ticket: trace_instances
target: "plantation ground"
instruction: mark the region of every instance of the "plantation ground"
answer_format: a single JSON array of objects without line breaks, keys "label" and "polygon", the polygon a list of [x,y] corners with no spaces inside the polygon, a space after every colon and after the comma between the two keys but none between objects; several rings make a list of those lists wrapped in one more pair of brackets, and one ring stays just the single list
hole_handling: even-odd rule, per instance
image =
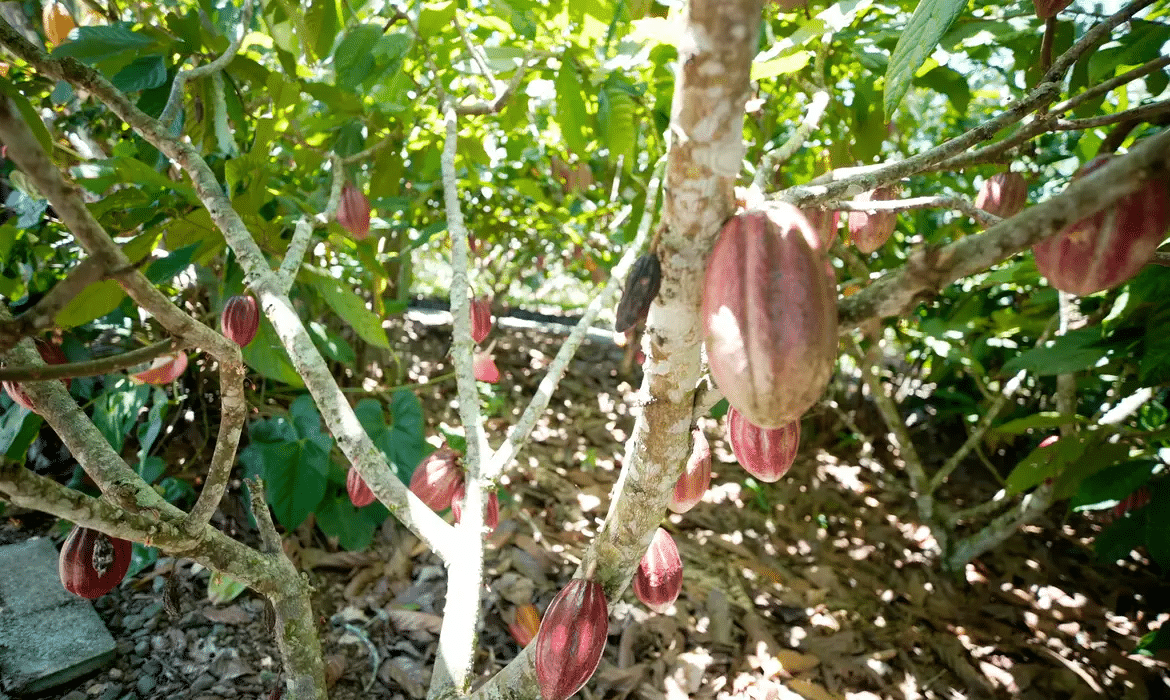
[{"label": "plantation ground", "polygon": [[[747,487],[715,420],[702,422],[716,455],[714,488],[694,510],[666,521],[685,559],[684,592],[670,615],[649,614],[630,592],[611,604],[610,640],[601,667],[582,695],[599,698],[749,697],[754,698],[1154,698],[1170,696],[1169,655],[1149,659],[1129,653],[1143,634],[1170,618],[1170,587],[1164,574],[1136,557],[1124,566],[1094,566],[1089,538],[1099,524],[1060,509],[969,567],[962,581],[938,573],[929,552],[932,536],[920,525],[883,442],[847,441],[834,415],[824,411],[807,419],[801,458],[786,479],[760,490]],[[592,340],[582,347],[549,412],[508,477],[501,523],[487,552],[488,582],[477,672],[485,679],[512,659],[518,648],[506,629],[516,605],[532,601],[541,611],[571,574],[605,512],[632,420],[628,406],[640,377],[619,377],[622,349]],[[265,698],[278,681],[280,662],[264,624],[263,601],[247,592],[228,605],[212,605],[206,598],[208,572],[187,562],[163,561],[97,602],[96,607],[119,643],[114,665],[61,694],[70,700],[135,698]],[[334,698],[423,698],[436,648],[446,580],[441,562],[407,532],[388,521],[368,552],[340,552],[307,526],[288,536],[286,548],[311,577]],[[559,336],[527,330],[496,331],[496,359],[504,376],[487,427],[495,444],[527,401],[559,342]],[[412,380],[446,374],[449,328],[411,321],[400,329]],[[431,437],[439,423],[458,425],[450,381],[420,389]],[[37,514],[10,511],[0,526],[0,544],[45,532],[51,521]],[[953,493],[990,495],[998,484],[975,468],[955,473]],[[225,502],[219,525],[251,538],[237,494]],[[170,617],[163,604],[164,579],[173,568],[180,593],[180,615]],[[180,430],[167,449],[175,455],[193,448]],[[862,408],[854,424],[876,428],[880,424]]]}]

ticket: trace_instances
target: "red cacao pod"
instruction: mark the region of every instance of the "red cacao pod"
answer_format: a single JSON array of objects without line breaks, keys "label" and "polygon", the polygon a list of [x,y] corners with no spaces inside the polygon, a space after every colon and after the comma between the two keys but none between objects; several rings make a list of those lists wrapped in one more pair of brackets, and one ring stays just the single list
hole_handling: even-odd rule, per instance
[{"label": "red cacao pod", "polygon": [[221,316],[221,326],[223,334],[242,348],[247,346],[255,337],[258,331],[260,321],[259,314],[259,309],[255,298],[250,295],[237,295],[228,299],[223,308]]},{"label": "red cacao pod", "polygon": [[494,361],[492,355],[486,352],[477,350],[474,354],[473,359],[473,371],[476,380],[494,384],[499,382],[500,376],[500,372]]},{"label": "red cacao pod", "polygon": [[1035,9],[1036,14],[1039,19],[1046,20],[1057,15],[1061,11],[1072,4],[1072,0],[1033,0],[1033,4]]},{"label": "red cacao pod", "polygon": [[983,183],[975,201],[976,207],[1002,218],[1009,218],[1020,212],[1026,204],[1028,193],[1027,182],[1020,173],[1010,172],[1002,172],[992,176]]},{"label": "red cacao pod", "polygon": [[[1119,286],[1133,277],[1151,260],[1155,251],[1170,231],[1170,178],[1158,178],[1145,181],[1137,191],[1120,198],[1104,209],[1084,218],[1032,247],[1037,267],[1052,287],[1073,294],[1082,296]],[[1107,158],[1097,158],[1079,172],[1078,177],[1106,163]]]},{"label": "red cacao pod", "polygon": [[413,473],[409,489],[434,511],[441,511],[451,507],[455,493],[463,484],[463,471],[458,458],[458,453],[445,445],[422,460]]},{"label": "red cacao pod", "polygon": [[[497,493],[493,491],[488,494],[487,505],[484,518],[484,522],[491,531],[495,530],[499,522],[499,502]],[[453,495],[451,506],[454,522],[458,524],[461,520],[462,509],[465,496],[465,483],[461,482]]]},{"label": "red cacao pod", "polygon": [[530,604],[517,606],[515,613],[515,620],[508,625],[509,632],[521,647],[527,646],[537,634],[540,626],[540,615],[534,606]]},{"label": "red cacao pod", "polygon": [[1148,487],[1143,485],[1120,501],[1112,510],[1113,516],[1118,519],[1130,512],[1138,510],[1148,505],[1151,499],[1151,494]]},{"label": "red cacao pod", "polygon": [[840,220],[840,211],[831,211],[815,207],[807,207],[800,210],[813,229],[817,233],[823,249],[828,250],[836,238]]},{"label": "red cacao pod", "polygon": [[470,312],[472,329],[471,333],[473,341],[478,344],[482,342],[489,334],[492,328],[491,301],[487,296],[472,299],[470,303]]},{"label": "red cacao pod", "polygon": [[674,539],[660,526],[654,534],[651,544],[641,561],[634,577],[633,586],[637,597],[648,607],[658,613],[665,613],[678,597],[682,587],[682,562]]},{"label": "red cacao pod", "polygon": [[821,396],[831,376],[837,353],[837,311],[834,273],[816,235],[797,208],[781,203],[767,212],[746,212],[732,217],[724,226],[706,267],[702,308],[706,347],[711,374],[727,400],[759,426],[778,427],[798,418]]},{"label": "red cacao pod", "polygon": [[173,355],[165,355],[155,358],[150,368],[142,372],[131,375],[134,379],[147,384],[163,385],[171,383],[181,376],[188,366],[188,357],[184,351]]},{"label": "red cacao pod", "polygon": [[793,421],[777,429],[765,429],[752,424],[736,409],[730,408],[727,415],[727,431],[733,452],[743,468],[759,480],[766,482],[774,482],[780,479],[792,466],[798,450],[800,438],[800,421]]},{"label": "red cacao pod", "polygon": [[593,674],[598,666],[606,643],[608,631],[608,614],[607,603],[601,585],[593,580],[573,579],[558,594],[547,609],[535,641],[535,670],[544,700],[565,700],[580,690]]},{"label": "red cacao pod", "polygon": [[[867,212],[857,211],[850,211],[848,215],[848,223],[851,239],[858,250],[865,254],[872,253],[881,247],[892,236],[896,225],[897,213],[890,211]],[[895,199],[894,188],[880,187],[874,190],[860,195],[853,200],[856,204],[874,201],[887,201]]]},{"label": "red cacao pod", "polygon": [[701,501],[710,484],[712,458],[709,443],[702,430],[696,428],[692,431],[693,445],[685,470],[676,483],[669,506],[670,511],[681,514],[688,511]]},{"label": "red cacao pod", "polygon": [[352,504],[356,507],[359,508],[369,505],[375,501],[376,497],[365,481],[355,468],[350,467],[347,476],[347,492]]},{"label": "red cacao pod", "polygon": [[614,330],[619,333],[624,332],[646,318],[651,305],[658,293],[661,281],[661,267],[657,254],[649,253],[638,258],[633,265],[627,277],[621,299],[616,310]]},{"label": "red cacao pod", "polygon": [[92,600],[98,598],[111,590],[123,580],[130,566],[132,555],[132,545],[129,541],[109,536],[97,530],[75,526],[63,544],[59,557],[59,577],[66,590],[78,596]]},{"label": "red cacao pod", "polygon": [[370,230],[370,203],[366,195],[351,183],[346,182],[343,187],[337,213],[337,222],[357,240],[363,240],[367,238]]},{"label": "red cacao pod", "polygon": [[[68,360],[60,346],[38,338],[34,343],[43,361],[48,365],[55,365],[66,364]],[[4,390],[14,402],[31,411],[36,412],[28,395],[22,387],[20,382],[3,381],[2,385]],[[60,380],[68,390],[71,380],[67,378]]]}]

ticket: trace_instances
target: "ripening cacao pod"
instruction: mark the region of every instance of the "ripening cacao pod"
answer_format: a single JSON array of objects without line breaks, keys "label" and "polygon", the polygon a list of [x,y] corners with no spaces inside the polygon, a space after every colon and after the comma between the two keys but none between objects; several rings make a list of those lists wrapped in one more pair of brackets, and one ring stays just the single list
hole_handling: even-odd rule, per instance
[{"label": "ripening cacao pod", "polygon": [[[68,360],[60,346],[38,338],[34,340],[36,348],[45,364],[50,365],[66,364]],[[36,412],[28,395],[22,387],[20,382],[3,381],[2,385],[4,390],[14,402],[31,411]],[[60,380],[68,390],[71,380],[67,378]]]},{"label": "ripening cacao pod", "polygon": [[661,281],[661,267],[656,253],[649,253],[638,258],[633,265],[627,277],[622,296],[616,311],[614,329],[618,334],[631,328],[646,317],[651,305],[658,293]]},{"label": "ripening cacao pod", "polygon": [[1061,11],[1072,4],[1072,0],[1033,0],[1033,4],[1035,9],[1036,14],[1039,19],[1046,20],[1057,15]]},{"label": "ripening cacao pod", "polygon": [[692,430],[693,446],[685,469],[676,483],[669,506],[670,511],[681,514],[688,511],[701,501],[710,484],[712,458],[709,443],[702,430],[696,428]]},{"label": "ripening cacao pod", "polygon": [[779,427],[797,419],[820,398],[830,378],[837,354],[837,317],[835,276],[816,234],[798,210],[790,205],[778,204],[767,212],[747,212],[734,216],[724,226],[706,267],[702,307],[706,348],[711,375],[729,403],[762,427]]},{"label": "ripening cacao pod", "polygon": [[473,356],[473,371],[476,380],[494,384],[499,382],[500,377],[500,373],[491,354],[487,352],[476,350]]},{"label": "ripening cacao pod", "polygon": [[255,298],[250,295],[237,295],[228,299],[224,306],[221,316],[221,326],[223,334],[242,348],[247,346],[255,337],[259,328],[259,309]]},{"label": "ripening cacao pod", "polygon": [[1122,517],[1128,513],[1138,510],[1148,505],[1151,499],[1151,494],[1149,488],[1143,485],[1120,501],[1112,510],[1112,514],[1116,518]]},{"label": "ripening cacao pod", "polygon": [[480,343],[487,337],[491,330],[492,325],[491,306],[491,301],[487,296],[472,299],[470,303],[471,331],[472,338],[475,343]]},{"label": "ripening cacao pod", "polygon": [[[497,493],[493,491],[488,494],[487,501],[487,505],[484,517],[484,521],[490,531],[494,531],[498,525],[499,521],[499,502]],[[465,497],[465,483],[461,482],[453,495],[451,507],[455,524],[461,521],[462,508]]]},{"label": "ripening cacao pod", "polygon": [[546,611],[535,641],[535,670],[544,700],[565,700],[580,690],[593,674],[598,666],[606,643],[608,631],[608,614],[607,603],[601,585],[593,580],[573,579],[556,596]]},{"label": "ripening cacao pod", "polygon": [[57,46],[67,41],[70,33],[77,25],[65,5],[59,0],[50,0],[42,9],[42,22],[46,36],[53,45]]},{"label": "ripening cacao pod", "polygon": [[147,370],[131,375],[134,379],[147,384],[163,385],[171,383],[181,376],[188,366],[188,359],[185,351],[172,355],[164,355],[156,358]]},{"label": "ripening cacao pod", "polygon": [[422,460],[413,473],[409,489],[434,511],[441,511],[451,507],[457,489],[462,487],[464,476],[458,457],[458,453],[445,445]]},{"label": "ripening cacao pod", "polygon": [[369,505],[374,502],[376,498],[371,489],[356,469],[350,467],[347,476],[347,492],[352,504],[356,507],[359,508]]},{"label": "ripening cacao pod", "polygon": [[517,606],[515,613],[515,620],[508,625],[509,632],[521,647],[527,646],[537,634],[540,626],[540,615],[534,606],[530,604]]},{"label": "ripening cacao pod", "polygon": [[[890,211],[867,212],[859,211],[850,211],[848,215],[848,223],[851,239],[858,250],[865,254],[870,254],[882,246],[893,234],[896,225],[897,213]],[[894,189],[887,187],[880,187],[872,191],[861,194],[854,199],[855,204],[873,201],[887,201],[895,199]]]},{"label": "ripening cacao pod", "polygon": [[743,468],[759,480],[766,482],[776,482],[791,468],[797,454],[800,438],[800,422],[796,420],[776,429],[765,429],[752,424],[736,409],[730,408],[727,415],[727,431],[733,452]]},{"label": "ripening cacao pod", "polygon": [[983,183],[975,201],[976,207],[1002,218],[1009,218],[1020,212],[1026,204],[1028,193],[1027,183],[1021,173],[1011,172],[996,173]]},{"label": "ripening cacao pod", "polygon": [[336,217],[339,224],[345,229],[357,240],[363,240],[368,237],[370,226],[370,202],[364,193],[351,183],[347,182],[343,187]]},{"label": "ripening cacao pod", "polygon": [[[1120,198],[1104,209],[1084,218],[1032,247],[1037,267],[1052,287],[1072,294],[1083,296],[1118,286],[1135,276],[1152,258],[1155,251],[1170,231],[1170,180],[1164,177],[1146,180],[1136,192]],[[1106,157],[1095,159],[1079,172],[1078,177],[1095,169],[1108,161]]]},{"label": "ripening cacao pod", "polygon": [[651,609],[661,614],[665,612],[676,600],[682,588],[682,562],[674,539],[660,526],[654,534],[651,544],[641,561],[633,579],[633,587],[638,598]]},{"label": "ripening cacao pod", "polygon": [[800,210],[812,228],[817,233],[823,249],[828,250],[831,246],[836,237],[840,220],[840,211],[831,211],[815,207],[807,207]]},{"label": "ripening cacao pod", "polygon": [[115,538],[93,529],[75,526],[63,544],[59,557],[59,577],[66,590],[81,597],[92,600],[98,598],[111,590],[123,580],[130,566],[132,555],[132,544],[126,540]]}]

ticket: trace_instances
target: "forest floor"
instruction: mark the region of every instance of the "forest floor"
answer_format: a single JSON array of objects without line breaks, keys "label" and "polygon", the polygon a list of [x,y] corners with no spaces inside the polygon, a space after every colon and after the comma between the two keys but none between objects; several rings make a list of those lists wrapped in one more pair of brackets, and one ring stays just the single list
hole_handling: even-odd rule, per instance
[{"label": "forest floor", "polygon": [[[1124,565],[1095,565],[1090,540],[1099,523],[1057,508],[969,566],[962,578],[944,575],[931,553],[934,540],[917,515],[883,446],[867,454],[825,414],[807,434],[798,463],[780,483],[757,487],[735,463],[718,422],[703,420],[715,457],[713,486],[702,503],[683,516],[671,515],[663,524],[675,537],[685,562],[683,593],[669,614],[652,614],[629,592],[611,604],[610,640],[598,672],[580,695],[586,698],[843,698],[1170,698],[1170,654],[1146,658],[1132,653],[1140,636],[1170,619],[1170,580],[1138,557]],[[581,349],[542,423],[506,478],[500,526],[488,541],[483,616],[476,667],[480,683],[509,662],[520,648],[507,630],[517,605],[531,602],[541,611],[571,575],[607,509],[633,419],[629,407],[641,377],[619,377],[622,349],[590,340]],[[208,572],[192,562],[164,559],[96,602],[96,608],[119,644],[114,664],[53,696],[70,700],[266,698],[279,683],[280,663],[257,595],[247,592],[224,606],[207,600]],[[445,589],[445,571],[439,559],[390,518],[365,552],[342,552],[307,525],[286,537],[286,548],[311,578],[333,698],[424,698],[436,649]],[[496,361],[503,374],[487,429],[495,445],[524,406],[560,343],[560,336],[497,328]],[[408,321],[400,330],[410,382],[445,373],[450,328]],[[431,437],[439,424],[458,425],[451,382],[442,382],[419,390]],[[51,518],[12,511],[0,523],[0,544],[47,532]],[[997,484],[959,471],[952,486],[968,497],[998,489]],[[164,610],[162,590],[172,570],[181,603],[178,617]],[[225,523],[239,522],[238,494],[224,503]],[[177,437],[172,450],[190,449]]]}]

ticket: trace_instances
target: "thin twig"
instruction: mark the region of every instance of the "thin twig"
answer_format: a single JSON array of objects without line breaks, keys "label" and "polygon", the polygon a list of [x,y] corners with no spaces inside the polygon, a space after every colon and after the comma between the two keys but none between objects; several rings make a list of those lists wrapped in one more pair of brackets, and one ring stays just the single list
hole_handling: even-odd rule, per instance
[{"label": "thin twig", "polygon": [[224,69],[233,60],[240,49],[247,34],[251,22],[254,5],[254,0],[244,0],[237,36],[233,38],[228,47],[220,56],[206,64],[178,72],[173,80],[170,94],[158,121],[165,127],[169,129],[176,118],[181,105],[186,83]]},{"label": "thin twig", "polygon": [[1051,125],[1052,130],[1060,131],[1081,130],[1111,125],[1127,121],[1147,121],[1153,118],[1170,112],[1170,99],[1148,104],[1113,114],[1087,118],[1067,120],[1057,120]]},{"label": "thin twig", "polygon": [[124,353],[92,360],[57,365],[15,366],[0,368],[0,381],[46,380],[71,378],[102,375],[135,367],[159,357],[183,349],[183,344],[176,339],[167,339],[145,347]]},{"label": "thin twig", "polygon": [[890,211],[895,212],[918,209],[953,209],[966,214],[980,223],[990,226],[1000,222],[1002,218],[978,208],[971,202],[965,198],[957,196],[922,196],[891,200],[874,200],[861,202],[850,200],[828,203],[824,204],[827,208],[845,211]]}]

